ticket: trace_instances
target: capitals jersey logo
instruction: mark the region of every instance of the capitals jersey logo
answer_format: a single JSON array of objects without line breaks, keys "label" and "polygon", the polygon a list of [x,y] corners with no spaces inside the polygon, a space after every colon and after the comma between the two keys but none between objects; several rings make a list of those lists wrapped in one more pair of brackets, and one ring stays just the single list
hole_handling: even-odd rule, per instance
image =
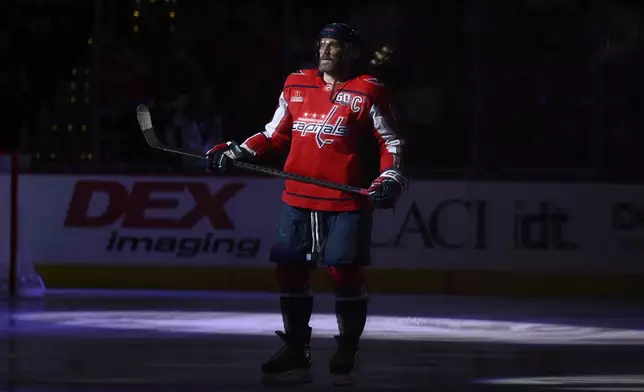
[{"label": "capitals jersey logo", "polygon": [[293,122],[292,131],[301,133],[303,137],[309,134],[313,134],[319,148],[321,148],[325,145],[333,143],[333,136],[341,137],[345,136],[347,131],[347,126],[342,124],[345,119],[344,117],[339,117],[334,123],[330,124],[330,120],[337,111],[338,107],[334,106],[328,114],[304,113],[304,120],[301,118]]}]

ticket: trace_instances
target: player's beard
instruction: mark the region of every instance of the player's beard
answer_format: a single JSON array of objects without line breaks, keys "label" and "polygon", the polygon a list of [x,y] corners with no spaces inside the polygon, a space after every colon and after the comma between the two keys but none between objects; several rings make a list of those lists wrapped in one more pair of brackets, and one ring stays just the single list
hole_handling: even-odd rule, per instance
[{"label": "player's beard", "polygon": [[340,67],[341,59],[335,58],[336,59],[331,58],[327,58],[326,60],[320,59],[318,68],[320,72],[330,73],[334,73],[338,71]]}]

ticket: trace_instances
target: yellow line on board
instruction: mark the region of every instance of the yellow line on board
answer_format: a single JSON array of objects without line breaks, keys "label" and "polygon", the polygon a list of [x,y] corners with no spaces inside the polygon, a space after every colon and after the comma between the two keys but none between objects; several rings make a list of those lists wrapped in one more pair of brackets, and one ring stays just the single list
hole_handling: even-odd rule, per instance
[{"label": "yellow line on board", "polygon": [[[372,268],[367,270],[369,292],[411,294],[421,293],[467,295],[614,297],[644,298],[644,275],[587,274],[577,273],[547,272],[485,271],[481,270],[383,269]],[[273,270],[270,265],[265,268],[147,266],[120,265],[48,264],[35,266],[48,288],[143,289],[196,290],[277,291]],[[315,292],[330,292],[331,288],[326,275],[326,269],[322,268],[315,271],[312,277],[312,287]]]}]

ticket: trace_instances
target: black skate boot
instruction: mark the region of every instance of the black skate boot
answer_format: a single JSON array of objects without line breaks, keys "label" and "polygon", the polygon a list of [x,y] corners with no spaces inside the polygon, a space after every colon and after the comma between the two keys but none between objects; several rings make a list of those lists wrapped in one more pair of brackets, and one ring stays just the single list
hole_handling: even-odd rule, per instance
[{"label": "black skate boot", "polygon": [[354,377],[354,373],[358,366],[359,347],[357,339],[347,339],[342,336],[334,336],[338,346],[336,352],[332,358],[329,365],[329,371],[333,380],[333,384],[337,386],[346,386],[353,385],[355,381]]},{"label": "black skate boot", "polygon": [[285,342],[284,346],[265,363],[262,366],[263,378],[262,382],[267,385],[294,384],[299,384],[312,382],[312,377],[310,371],[311,363],[310,346],[311,328],[308,328],[308,332],[304,337],[299,339],[279,331],[274,332]]}]

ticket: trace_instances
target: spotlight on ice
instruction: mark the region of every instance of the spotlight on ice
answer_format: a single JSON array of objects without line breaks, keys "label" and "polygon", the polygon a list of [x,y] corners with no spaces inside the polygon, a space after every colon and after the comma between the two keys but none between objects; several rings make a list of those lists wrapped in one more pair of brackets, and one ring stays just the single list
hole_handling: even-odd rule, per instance
[{"label": "spotlight on ice", "polygon": [[[544,323],[447,318],[403,317],[373,315],[368,319],[364,339],[448,342],[473,342],[506,343],[540,345],[644,345],[644,331],[640,330]],[[50,311],[14,314],[12,318],[19,328],[27,330],[31,327],[41,330],[45,328],[58,329],[62,327],[84,329],[88,328],[127,331],[143,331],[173,333],[191,333],[264,336],[273,335],[273,331],[283,329],[281,315],[276,313],[182,311],[133,311]],[[311,323],[316,337],[331,337],[337,333],[337,322],[334,314],[314,314]]]}]

